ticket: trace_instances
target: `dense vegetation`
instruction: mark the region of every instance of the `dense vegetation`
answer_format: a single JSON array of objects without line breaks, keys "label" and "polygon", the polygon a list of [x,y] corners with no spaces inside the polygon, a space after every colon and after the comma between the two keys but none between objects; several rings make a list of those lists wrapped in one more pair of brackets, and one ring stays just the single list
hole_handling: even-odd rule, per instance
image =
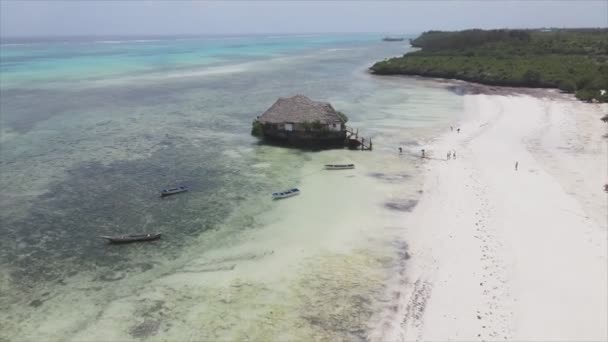
[{"label": "dense vegetation", "polygon": [[378,62],[371,67],[372,73],[385,75],[393,74],[415,75],[458,79],[492,85],[507,86],[542,87],[554,87],[569,92],[574,92],[580,100],[608,102],[608,92],[601,94],[600,89],[608,90],[608,29],[555,29],[553,30],[470,30],[454,32],[430,31],[411,41],[411,45],[421,49],[401,56]]},{"label": "dense vegetation", "polygon": [[259,121],[255,120],[254,120],[252,124],[252,128],[251,133],[252,135],[258,137],[262,137],[263,135],[263,126]]}]

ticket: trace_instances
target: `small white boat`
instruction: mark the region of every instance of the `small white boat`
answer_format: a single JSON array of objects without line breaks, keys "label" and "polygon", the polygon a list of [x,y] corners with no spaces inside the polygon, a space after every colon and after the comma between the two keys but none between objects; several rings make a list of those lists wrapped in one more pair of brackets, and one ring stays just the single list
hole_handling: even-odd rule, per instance
[{"label": "small white boat", "polygon": [[325,167],[328,170],[337,170],[350,169],[354,169],[356,165],[352,164],[326,164]]},{"label": "small white boat", "polygon": [[300,192],[300,190],[296,188],[292,188],[294,189],[286,190],[288,191],[278,192],[272,193],[273,200],[274,199],[280,199],[294,196],[299,194]]}]

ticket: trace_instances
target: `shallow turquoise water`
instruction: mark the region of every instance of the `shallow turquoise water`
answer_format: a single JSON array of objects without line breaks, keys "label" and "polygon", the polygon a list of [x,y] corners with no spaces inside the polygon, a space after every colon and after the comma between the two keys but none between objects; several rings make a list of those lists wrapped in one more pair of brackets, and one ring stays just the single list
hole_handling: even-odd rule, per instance
[{"label": "shallow turquoise water", "polygon": [[0,53],[0,69],[2,73],[2,88],[25,85],[31,82],[49,82],[68,79],[74,81],[159,70],[168,71],[212,64],[221,65],[278,55],[295,53],[302,50],[344,45],[364,44],[378,37],[367,35],[346,36],[312,36],[308,37],[278,36],[220,37],[199,37],[164,39],[127,39],[118,37],[98,38],[91,40],[77,39],[25,42],[15,41],[5,42]]},{"label": "shallow turquoise water", "polygon": [[[0,288],[1,320],[6,323],[0,338],[61,340],[146,338],[155,339],[245,339],[245,332],[264,320],[273,327],[250,334],[258,339],[305,338],[358,338],[364,335],[388,268],[403,246],[393,235],[381,237],[386,226],[375,227],[371,218],[367,232],[379,232],[377,241],[349,241],[351,224],[343,226],[324,210],[342,200],[341,216],[367,215],[351,199],[361,195],[374,206],[388,192],[396,200],[411,200],[419,177],[418,160],[405,155],[395,160],[396,146],[412,146],[413,151],[461,110],[460,98],[433,81],[374,77],[365,72],[373,61],[404,53],[407,47],[400,43],[383,43],[377,35],[305,35],[301,36],[196,37],[123,39],[106,38],[28,42],[4,42],[0,53],[1,183],[6,195],[1,198],[0,227]],[[350,117],[350,124],[375,141],[373,154],[346,151],[310,152],[265,146],[249,135],[251,120],[265,111],[278,97],[302,94],[330,102]],[[349,198],[322,196],[312,201],[306,197],[278,206],[268,199],[271,192],[302,183],[318,189],[335,185]],[[96,236],[135,231],[162,231],[165,237],[156,243],[118,247],[104,244]],[[324,180],[315,176],[319,165],[336,160],[354,160],[362,168],[323,185]],[[158,190],[179,184],[190,185],[191,193],[160,200]],[[393,217],[380,208],[369,211],[369,218]],[[276,224],[282,222],[307,230],[308,235]],[[204,319],[213,322],[203,329],[194,323]],[[92,335],[93,326],[96,332],[111,331],[117,335]],[[336,326],[318,323],[332,316]],[[159,319],[158,304],[169,318]],[[354,322],[348,320],[356,310],[361,313]],[[328,272],[339,278],[321,279]],[[341,314],[330,313],[342,304]],[[192,308],[190,296],[200,304]],[[80,315],[71,313],[77,306]]]}]

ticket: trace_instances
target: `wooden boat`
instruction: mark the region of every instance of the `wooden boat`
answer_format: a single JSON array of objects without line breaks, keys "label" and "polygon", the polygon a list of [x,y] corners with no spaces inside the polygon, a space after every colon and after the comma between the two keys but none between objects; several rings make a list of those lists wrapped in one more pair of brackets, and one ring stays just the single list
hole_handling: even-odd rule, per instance
[{"label": "wooden boat", "polygon": [[385,37],[384,36],[383,41],[391,42],[400,41],[404,41],[405,39],[406,38],[398,37]]},{"label": "wooden boat", "polygon": [[160,233],[150,233],[146,234],[130,234],[111,236],[99,236],[102,238],[106,239],[111,243],[127,243],[143,241],[149,241],[156,240],[160,238],[162,234]]},{"label": "wooden boat", "polygon": [[163,197],[172,195],[188,191],[188,188],[185,186],[180,186],[178,187],[169,189],[165,189],[161,191],[160,196]]},{"label": "wooden boat", "polygon": [[273,199],[280,199],[294,196],[299,194],[300,192],[300,190],[296,188],[295,188],[281,192],[277,192],[273,193],[272,194]]},{"label": "wooden boat", "polygon": [[350,169],[354,169],[356,165],[352,164],[326,164],[325,167],[328,170],[337,170]]}]

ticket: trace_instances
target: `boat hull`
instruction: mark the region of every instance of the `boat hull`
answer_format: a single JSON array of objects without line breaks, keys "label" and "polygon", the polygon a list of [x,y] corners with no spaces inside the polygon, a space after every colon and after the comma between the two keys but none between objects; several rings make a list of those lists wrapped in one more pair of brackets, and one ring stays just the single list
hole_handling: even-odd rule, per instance
[{"label": "boat hull", "polygon": [[137,242],[153,241],[161,238],[162,233],[153,233],[151,234],[130,235],[110,236],[101,236],[101,238],[108,240],[108,242],[115,244],[121,244]]},{"label": "boat hull", "polygon": [[282,199],[292,197],[300,194],[300,190],[295,188],[293,189],[292,189],[282,192],[273,193],[272,195],[273,199]]},{"label": "boat hull", "polygon": [[328,170],[339,170],[350,169],[354,169],[356,165],[352,164],[328,164],[324,167]]},{"label": "boat hull", "polygon": [[160,195],[161,197],[165,197],[181,193],[189,191],[188,190],[188,188],[182,186],[182,187],[171,189],[161,191]]}]

